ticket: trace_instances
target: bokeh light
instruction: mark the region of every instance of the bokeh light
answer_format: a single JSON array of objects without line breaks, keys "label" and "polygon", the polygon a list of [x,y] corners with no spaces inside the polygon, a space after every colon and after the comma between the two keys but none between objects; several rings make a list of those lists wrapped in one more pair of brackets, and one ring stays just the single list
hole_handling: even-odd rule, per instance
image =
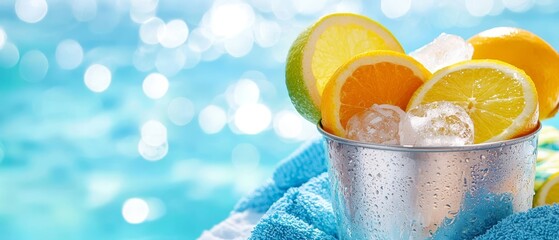
[{"label": "bokeh light", "polygon": [[19,51],[16,45],[12,43],[8,42],[4,44],[4,45],[0,50],[0,66],[4,68],[10,68],[14,66],[18,63],[20,56]]},{"label": "bokeh light", "polygon": [[294,6],[292,5],[293,1],[272,1],[271,4],[272,11],[275,17],[280,20],[285,21],[292,20],[296,12]]},{"label": "bokeh light", "polygon": [[72,13],[74,17],[77,21],[85,22],[93,20],[96,17],[97,13],[97,1],[95,0],[72,0],[71,3]]},{"label": "bokeh light", "polygon": [[192,102],[188,99],[184,97],[179,97],[172,100],[169,104],[167,108],[167,114],[169,118],[175,125],[179,126],[183,126],[189,123],[193,119],[195,112],[194,106]]},{"label": "bokeh light", "polygon": [[83,50],[80,44],[76,41],[72,39],[68,39],[59,43],[56,49],[55,57],[58,64],[60,68],[69,70],[74,69],[82,63],[83,59]]},{"label": "bokeh light", "polygon": [[175,48],[183,44],[187,39],[189,32],[188,27],[184,21],[179,19],[175,19],[159,27],[157,33],[158,40],[160,44],[164,47],[169,48]]},{"label": "bokeh light", "polygon": [[142,23],[146,21],[155,16],[155,13],[157,9],[159,2],[158,0],[131,0],[130,3],[130,9],[129,13],[130,17],[134,22],[138,23]]},{"label": "bokeh light", "polygon": [[148,121],[142,125],[141,129],[141,133],[142,141],[143,141],[147,144],[153,146],[159,146],[163,144],[167,141],[167,129],[161,122],[154,120],[150,120]]},{"label": "bokeh light", "polygon": [[42,20],[46,15],[48,11],[48,5],[46,0],[15,0],[15,12],[20,20],[29,23],[36,23]]},{"label": "bokeh light", "polygon": [[221,108],[217,106],[213,105],[209,105],[200,111],[198,119],[199,127],[207,134],[215,134],[221,131],[225,125],[227,120],[227,116],[225,111]]},{"label": "bokeh light", "polygon": [[129,13],[131,20],[135,22],[136,23],[143,23],[152,18],[155,17],[155,9],[153,10],[144,11],[140,8],[136,8],[136,5],[132,5],[132,6]]},{"label": "bokeh light", "polygon": [[140,38],[144,43],[149,44],[157,44],[159,43],[158,34],[159,28],[161,28],[165,24],[160,18],[154,17],[153,17],[141,24],[140,29]]},{"label": "bokeh light", "polygon": [[211,47],[213,42],[213,40],[210,35],[210,34],[205,31],[205,30],[200,28],[196,28],[191,32],[189,37],[188,40],[188,46],[192,51],[201,52],[205,51]]},{"label": "bokeh light", "polygon": [[122,210],[122,215],[125,221],[131,224],[139,224],[143,222],[148,218],[150,210],[148,203],[144,199],[138,198],[130,198],[123,203]]},{"label": "bokeh light", "polygon": [[84,74],[84,82],[87,88],[94,92],[98,93],[103,92],[108,89],[111,83],[112,79],[112,75],[110,70],[106,66],[99,64],[93,64],[87,68]]},{"label": "bokeh light", "polygon": [[138,151],[142,157],[146,160],[151,161],[158,161],[164,158],[167,154],[169,150],[169,145],[167,142],[167,128],[161,122],[154,120],[150,120],[142,125],[141,132],[141,138],[138,144]]},{"label": "bokeh light", "polygon": [[162,98],[166,94],[169,87],[169,83],[167,78],[163,75],[159,73],[153,73],[146,76],[146,77],[143,82],[142,87],[144,94],[148,97],[152,99],[157,99]]},{"label": "bokeh light", "polygon": [[274,46],[279,40],[282,32],[282,30],[278,23],[270,21],[263,20],[263,21],[258,22],[255,28],[255,42],[261,47],[266,48]]},{"label": "bokeh light", "polygon": [[285,110],[278,113],[274,119],[273,127],[274,125],[274,130],[277,134],[283,138],[290,139],[294,139],[299,138],[303,130],[303,120],[299,114],[293,111],[285,111]]},{"label": "bokeh light", "polygon": [[246,29],[251,27],[255,20],[255,14],[253,8],[249,4],[239,1],[223,1],[222,3],[214,5],[210,13],[210,28],[213,34],[218,37],[233,37],[241,33]]},{"label": "bokeh light", "polygon": [[262,104],[244,104],[237,109],[234,115],[234,123],[236,127],[241,133],[248,134],[257,134],[263,131],[270,125],[271,121],[271,112],[267,106]]},{"label": "bokeh light", "polygon": [[224,45],[225,49],[229,55],[230,55],[237,58],[242,57],[246,55],[252,50],[254,43],[254,38],[252,32],[248,30],[247,30],[243,32],[225,40]]},{"label": "bokeh light", "polygon": [[148,161],[158,161],[163,159],[168,153],[169,149],[168,142],[164,142],[160,145],[151,145],[147,143],[142,139],[141,139],[138,144],[138,148],[137,148],[139,153],[142,157],[143,158]]},{"label": "bokeh light", "polygon": [[473,16],[478,17],[482,17],[489,14],[493,8],[494,0],[466,0],[465,2],[465,6],[468,12]]},{"label": "bokeh light", "polygon": [[30,82],[37,82],[43,80],[47,73],[49,67],[49,63],[47,57],[40,51],[36,50],[32,50],[24,54],[21,59],[19,65],[20,74],[23,79]]},{"label": "bokeh light", "polygon": [[407,14],[411,7],[411,0],[381,0],[381,9],[384,15],[389,18],[398,18],[403,16]]},{"label": "bokeh light", "polygon": [[233,92],[233,100],[236,105],[240,105],[257,103],[260,97],[260,90],[257,84],[253,81],[249,79],[242,79],[234,85]]}]

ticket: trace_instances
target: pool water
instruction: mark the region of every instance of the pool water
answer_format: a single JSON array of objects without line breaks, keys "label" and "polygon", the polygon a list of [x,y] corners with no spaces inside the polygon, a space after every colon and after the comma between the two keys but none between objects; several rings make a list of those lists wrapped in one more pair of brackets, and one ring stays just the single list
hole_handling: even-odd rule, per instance
[{"label": "pool water", "polygon": [[[468,38],[478,32],[496,26],[514,26],[527,29],[537,34],[559,50],[559,36],[552,26],[559,22],[559,0],[467,0],[463,1],[403,0],[360,1],[356,0],[245,0],[224,1],[188,0],[6,0],[0,2],[0,239],[193,239],[228,215],[237,200],[271,176],[274,166],[307,139],[318,136],[314,126],[301,118],[292,107],[284,85],[285,59],[290,45],[299,32],[322,15],[337,11],[361,13],[379,21],[394,33],[407,51],[412,51],[444,32]],[[544,122],[559,127],[559,118]]]}]

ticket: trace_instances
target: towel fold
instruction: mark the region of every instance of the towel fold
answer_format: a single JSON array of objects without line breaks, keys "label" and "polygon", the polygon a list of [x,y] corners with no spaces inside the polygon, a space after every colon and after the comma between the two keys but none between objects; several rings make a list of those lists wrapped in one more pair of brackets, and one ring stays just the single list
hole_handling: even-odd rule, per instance
[{"label": "towel fold", "polygon": [[257,240],[262,239],[335,239],[336,231],[335,224],[335,220],[329,198],[328,174],[324,173],[314,178],[299,188],[292,188],[278,201],[272,205],[267,213],[255,227],[251,239]]},{"label": "towel fold", "polygon": [[241,212],[249,210],[261,213],[265,213],[271,205],[283,196],[286,190],[278,188],[276,184],[272,181],[268,181],[267,183],[257,189],[249,195],[243,198],[238,202],[233,211],[236,212]]}]

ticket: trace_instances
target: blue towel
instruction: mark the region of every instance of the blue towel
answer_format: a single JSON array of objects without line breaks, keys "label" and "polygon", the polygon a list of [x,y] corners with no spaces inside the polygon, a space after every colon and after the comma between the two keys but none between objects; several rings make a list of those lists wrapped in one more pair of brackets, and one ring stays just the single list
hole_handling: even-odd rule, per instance
[{"label": "blue towel", "polygon": [[[272,179],[254,192],[240,201],[232,213],[254,212],[264,214],[253,229],[250,239],[337,239],[337,233],[335,219],[329,197],[329,186],[326,161],[323,140],[314,140],[301,148],[279,165],[273,175]],[[470,236],[481,235],[477,236],[476,240],[495,239],[559,239],[559,205],[535,208],[525,213],[512,215],[504,219],[487,231],[477,231],[466,234]],[[452,232],[445,232],[444,227],[435,236],[443,237],[454,236]],[[511,212],[504,204],[503,213]],[[461,216],[460,219],[468,219],[468,216]],[[494,218],[488,217],[488,221]],[[507,199],[500,197],[496,199]]]},{"label": "blue towel", "polygon": [[531,209],[530,211],[509,216],[494,226],[484,234],[476,238],[476,240],[525,240],[529,239],[550,240],[554,240],[559,239],[559,205],[553,205],[551,206],[544,206]]},{"label": "blue towel", "polygon": [[329,199],[328,173],[324,173],[314,178],[299,188],[292,188],[279,200],[271,206],[268,212],[255,227],[252,233],[251,239],[257,240],[262,239],[336,239],[335,219]]}]

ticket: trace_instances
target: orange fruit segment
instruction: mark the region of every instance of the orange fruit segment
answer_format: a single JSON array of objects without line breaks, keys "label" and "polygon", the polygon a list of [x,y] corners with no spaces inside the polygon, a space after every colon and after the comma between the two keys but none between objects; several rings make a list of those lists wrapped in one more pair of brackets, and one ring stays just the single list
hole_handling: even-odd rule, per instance
[{"label": "orange fruit segment", "polygon": [[355,56],[337,70],[326,85],[321,99],[322,125],[325,130],[338,136],[346,137],[345,127],[350,118],[356,114],[365,110],[375,104],[389,104],[405,109],[412,95],[431,75],[429,71],[413,58],[401,53],[390,51],[374,51]]},{"label": "orange fruit segment", "polygon": [[468,40],[474,48],[473,59],[493,59],[503,61],[513,65],[525,71],[527,75],[531,78],[537,88],[539,105],[539,119],[542,120],[553,117],[556,113],[559,107],[559,54],[552,46],[536,35],[528,31],[521,29],[509,27],[497,27],[477,34]]}]

